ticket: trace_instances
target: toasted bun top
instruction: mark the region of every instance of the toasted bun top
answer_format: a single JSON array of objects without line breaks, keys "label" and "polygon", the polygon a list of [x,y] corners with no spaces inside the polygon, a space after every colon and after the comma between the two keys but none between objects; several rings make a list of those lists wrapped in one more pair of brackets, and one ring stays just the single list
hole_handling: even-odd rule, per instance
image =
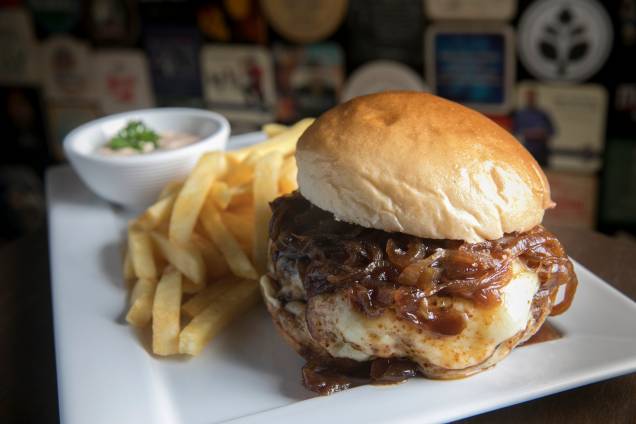
[{"label": "toasted bun top", "polygon": [[337,219],[390,232],[400,232],[426,238],[464,240],[471,243],[500,238],[506,233],[527,230],[541,223],[545,209],[553,206],[546,177],[529,152],[508,132],[480,113],[434,95],[412,92],[388,92],[355,98],[328,111],[312,124],[301,137],[297,145],[298,183],[301,194],[317,206],[334,214]]}]

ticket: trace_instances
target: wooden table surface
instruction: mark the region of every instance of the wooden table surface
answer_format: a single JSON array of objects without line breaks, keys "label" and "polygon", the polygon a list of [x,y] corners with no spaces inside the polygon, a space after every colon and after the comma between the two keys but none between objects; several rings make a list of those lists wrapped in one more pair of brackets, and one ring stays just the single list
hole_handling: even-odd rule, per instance
[{"label": "wooden table surface", "polygon": [[[47,424],[58,422],[57,396],[52,327],[47,238],[44,230],[0,249],[0,423],[18,422]],[[460,421],[464,423],[500,423],[523,422],[559,423],[636,423],[636,374],[631,374],[496,411]],[[570,255],[636,301],[636,243],[625,240],[617,240],[589,231],[561,228],[554,229]]]}]

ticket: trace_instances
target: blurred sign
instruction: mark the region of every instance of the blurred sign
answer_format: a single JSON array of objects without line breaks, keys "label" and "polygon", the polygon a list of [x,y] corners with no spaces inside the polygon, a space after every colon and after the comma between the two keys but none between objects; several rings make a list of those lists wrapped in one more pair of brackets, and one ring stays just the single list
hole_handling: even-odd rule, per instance
[{"label": "blurred sign", "polygon": [[88,26],[92,40],[97,43],[132,44],[136,42],[139,35],[140,27],[137,5],[134,0],[91,0],[88,6]]},{"label": "blurred sign", "polygon": [[227,115],[231,119],[237,121],[246,121],[254,123],[265,123],[273,120],[276,97],[274,86],[272,59],[268,50],[263,47],[254,46],[224,45],[205,45],[201,52],[201,61],[204,96],[209,107]]},{"label": "blurred sign", "polygon": [[517,0],[424,0],[425,12],[428,18],[436,20],[449,20],[453,19],[472,20],[509,20],[515,15],[517,7]]},{"label": "blurred sign", "polygon": [[357,96],[386,91],[429,91],[421,77],[409,67],[398,62],[383,60],[378,60],[366,64],[356,69],[346,82],[341,99],[345,101]]},{"label": "blurred sign", "polygon": [[0,10],[0,53],[0,83],[7,84],[33,84],[39,82],[37,48],[32,24],[30,18],[25,10],[20,8],[8,8]]},{"label": "blurred sign", "polygon": [[202,93],[199,57],[201,42],[198,30],[185,27],[156,27],[147,29],[145,36],[145,49],[149,59],[154,91],[160,103],[172,102],[176,100],[195,98],[201,97]]},{"label": "blurred sign", "polygon": [[140,50],[126,49],[97,50],[95,57],[96,78],[98,83],[99,95],[99,103],[103,112],[107,114],[136,109],[152,107],[154,103],[153,93],[150,86],[148,67],[145,55]]},{"label": "blurred sign", "polygon": [[513,33],[510,26],[484,23],[475,25],[455,24],[436,24],[428,28],[426,34],[426,50],[427,80],[434,93],[490,114],[502,114],[511,110],[513,103],[513,83],[515,79],[515,63]]},{"label": "blurred sign", "polygon": [[303,117],[316,116],[337,104],[344,79],[343,58],[343,53],[339,45],[331,43],[295,47],[279,45],[274,46],[274,55],[278,95],[277,106],[277,120],[281,122],[294,122]]},{"label": "blurred sign", "polygon": [[252,43],[265,44],[267,41],[267,27],[263,16],[261,12],[258,0],[227,0],[222,2],[218,1],[204,4],[198,7],[197,12],[197,22],[200,30],[208,38],[215,41]]},{"label": "blurred sign", "polygon": [[347,20],[347,36],[348,40],[347,57],[348,65],[355,68],[373,60],[391,60],[404,63],[418,69],[422,66],[423,59],[422,54],[423,14],[421,1],[405,0],[376,0],[372,1],[358,0],[351,0]]},{"label": "blurred sign", "polygon": [[597,180],[596,176],[588,175],[583,175],[553,171],[545,171],[550,185],[552,199],[556,204],[555,208],[546,210],[543,223],[549,227],[553,225],[591,229],[595,228],[596,218],[597,192]]},{"label": "blurred sign", "polygon": [[611,128],[613,134],[634,134],[636,131],[636,83],[619,83],[615,89],[613,110],[611,116],[612,121]]},{"label": "blurred sign", "polygon": [[308,43],[317,42],[329,37],[338,29],[347,12],[348,0],[324,0],[320,1],[310,0],[261,0],[261,7],[269,23],[278,33],[292,42],[301,43]]},{"label": "blurred sign", "polygon": [[604,87],[595,84],[575,85],[560,85],[523,82],[518,87],[518,107],[514,116],[513,133],[535,157],[541,165],[556,169],[595,172],[603,166],[601,157],[604,141],[607,106],[607,93]]},{"label": "blurred sign", "polygon": [[530,5],[521,17],[518,32],[520,58],[525,68],[536,78],[547,80],[570,81],[584,81],[599,71],[606,61],[611,50],[613,34],[611,21],[603,6],[594,0],[540,0]]},{"label": "blurred sign", "polygon": [[88,44],[80,40],[64,35],[57,35],[49,38],[41,44],[42,73],[45,95],[48,99],[61,100],[75,99],[94,100],[96,95],[92,62],[92,54]]}]

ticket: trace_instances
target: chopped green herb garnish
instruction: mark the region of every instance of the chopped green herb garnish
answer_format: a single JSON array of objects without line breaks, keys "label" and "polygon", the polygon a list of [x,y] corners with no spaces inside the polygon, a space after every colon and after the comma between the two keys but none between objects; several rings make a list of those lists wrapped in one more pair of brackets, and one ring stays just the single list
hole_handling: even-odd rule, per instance
[{"label": "chopped green herb garnish", "polygon": [[141,121],[129,121],[125,128],[121,129],[108,143],[108,147],[114,150],[125,148],[132,148],[142,152],[144,143],[152,143],[155,149],[158,145],[159,135],[148,127]]}]

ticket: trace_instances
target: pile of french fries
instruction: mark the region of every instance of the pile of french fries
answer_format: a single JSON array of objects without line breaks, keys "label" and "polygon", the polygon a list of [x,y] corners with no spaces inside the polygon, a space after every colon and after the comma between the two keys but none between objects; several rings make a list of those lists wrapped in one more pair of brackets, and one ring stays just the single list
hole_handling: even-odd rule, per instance
[{"label": "pile of french fries", "polygon": [[267,270],[268,223],[271,215],[269,202],[280,195],[295,190],[297,170],[294,155],[297,140],[313,120],[305,119],[290,127],[270,123],[263,128],[269,138],[265,142],[236,151],[208,153],[202,156],[185,181],[175,181],[164,188],[157,201],[129,224],[127,249],[123,266],[124,277],[131,289],[130,304],[126,319],[129,324],[141,328],[152,326],[152,350],[155,355],[198,354],[228,324],[259,300],[257,279]]}]

